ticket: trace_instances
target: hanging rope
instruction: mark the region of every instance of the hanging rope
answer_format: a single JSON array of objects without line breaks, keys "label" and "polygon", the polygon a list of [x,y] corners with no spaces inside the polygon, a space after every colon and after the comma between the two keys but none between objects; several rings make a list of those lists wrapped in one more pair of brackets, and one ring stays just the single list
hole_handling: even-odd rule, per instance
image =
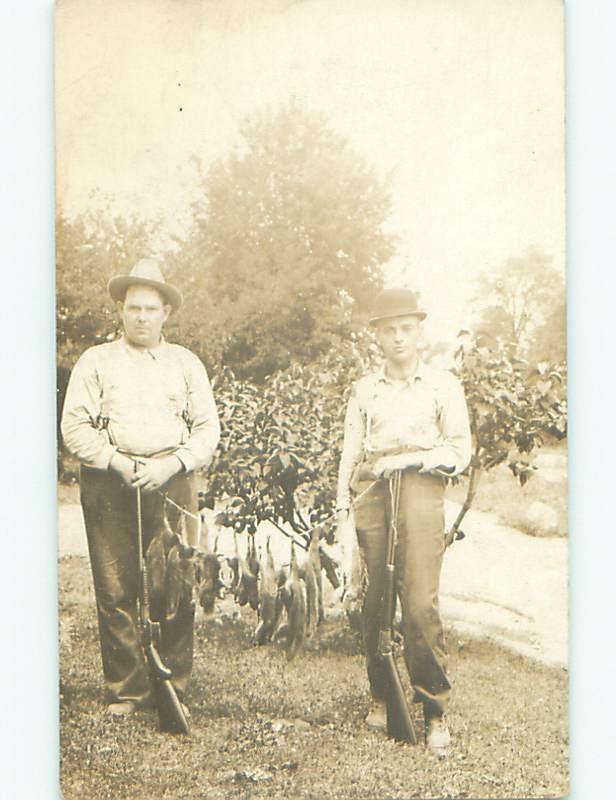
[{"label": "hanging rope", "polygon": [[158,491],[158,493],[165,501],[167,503],[171,505],[178,510],[187,517],[191,518],[199,523],[201,522],[201,516],[190,511],[181,506],[174,501],[170,498],[162,491]]},{"label": "hanging rope", "polygon": [[[181,506],[170,498],[162,491],[157,492],[164,500],[186,516],[196,521],[200,526],[202,522],[201,516],[190,511]],[[303,531],[301,535],[305,536],[309,539],[313,531],[335,518],[337,512],[333,512],[317,523]],[[278,530],[301,547],[307,550],[307,545],[286,530],[273,519],[268,519]],[[464,538],[464,532],[451,530],[445,534],[445,546],[448,547],[456,540]],[[375,480],[365,489],[351,501],[351,507],[355,506],[379,481]]]}]

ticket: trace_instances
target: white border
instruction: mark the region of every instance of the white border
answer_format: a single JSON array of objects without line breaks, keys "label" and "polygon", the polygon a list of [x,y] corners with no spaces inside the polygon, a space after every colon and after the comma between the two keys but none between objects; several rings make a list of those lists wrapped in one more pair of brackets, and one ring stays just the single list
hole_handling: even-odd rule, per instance
[{"label": "white border", "polygon": [[[4,299],[1,323],[2,425],[2,579],[0,583],[2,710],[0,730],[0,783],[8,798],[58,798],[58,763],[55,485],[54,399],[53,158],[53,7],[49,0],[3,0],[0,9],[0,114],[2,179],[0,235]],[[616,714],[612,687],[615,664],[616,533],[609,501],[614,497],[616,320],[615,283],[616,227],[613,196],[616,183],[614,86],[616,6],[608,0],[571,0],[566,4],[568,61],[568,269],[570,313],[571,436],[570,440],[571,620],[571,684],[572,798],[610,798],[616,781]]]},{"label": "white border", "polygon": [[59,798],[57,682],[55,467],[54,218],[53,99],[53,4],[47,0],[2,0],[0,7],[0,205],[0,252],[2,281],[4,285],[0,344],[1,360],[2,480],[0,614],[0,692],[0,795],[13,800]]}]

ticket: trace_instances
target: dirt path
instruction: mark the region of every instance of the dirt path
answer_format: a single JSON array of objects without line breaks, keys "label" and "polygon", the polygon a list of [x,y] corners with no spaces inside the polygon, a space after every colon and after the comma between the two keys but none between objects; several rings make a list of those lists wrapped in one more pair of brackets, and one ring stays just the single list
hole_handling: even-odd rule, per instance
[{"label": "dirt path", "polygon": [[[524,655],[548,664],[567,667],[567,540],[563,538],[535,538],[498,524],[493,515],[475,511],[468,514],[464,526],[467,537],[451,547],[446,555],[441,585],[441,602],[444,620],[457,630],[462,641],[465,634],[490,638]],[[59,555],[88,556],[80,505],[62,502],[59,507]],[[228,531],[220,530],[218,548],[222,552],[230,551],[232,539]],[[272,541],[280,543],[278,556],[283,559],[288,553],[288,543],[273,530]],[[447,503],[448,523],[454,520],[458,507],[453,503]],[[268,530],[259,530],[261,541],[266,538]]]},{"label": "dirt path", "polygon": [[[538,659],[544,663],[567,666],[568,596],[568,551],[566,538],[535,538],[498,524],[493,515],[470,511],[463,527],[468,538],[454,544],[446,554],[441,586],[442,613],[459,631],[488,636],[525,655]],[[458,507],[448,503],[447,516],[452,522]]]}]

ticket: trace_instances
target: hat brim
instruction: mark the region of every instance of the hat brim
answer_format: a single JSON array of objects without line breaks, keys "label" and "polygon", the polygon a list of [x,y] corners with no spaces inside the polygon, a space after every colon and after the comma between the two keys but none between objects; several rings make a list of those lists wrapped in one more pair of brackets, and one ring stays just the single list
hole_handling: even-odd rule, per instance
[{"label": "hat brim", "polygon": [[422,311],[413,311],[397,310],[390,313],[377,316],[369,319],[369,324],[372,326],[381,321],[386,319],[390,319],[407,316],[413,316],[418,317],[421,322],[426,318],[427,314]]},{"label": "hat brim", "polygon": [[182,302],[182,294],[172,285],[149,279],[127,275],[121,275],[111,279],[108,284],[108,291],[112,299],[117,302],[123,302],[128,288],[134,285],[148,286],[155,289],[161,293],[167,304],[171,305],[174,311],[178,309]]}]

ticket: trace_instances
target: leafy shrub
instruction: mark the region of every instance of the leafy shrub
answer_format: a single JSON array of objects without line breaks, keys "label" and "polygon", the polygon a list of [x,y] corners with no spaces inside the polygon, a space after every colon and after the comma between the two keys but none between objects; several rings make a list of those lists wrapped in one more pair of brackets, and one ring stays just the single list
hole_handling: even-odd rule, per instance
[{"label": "leafy shrub", "polygon": [[[229,369],[222,370],[213,380],[222,426],[222,437],[204,502],[212,508],[216,499],[229,499],[218,520],[238,532],[254,533],[259,522],[267,519],[280,526],[287,522],[299,535],[332,515],[347,399],[354,380],[376,366],[380,356],[370,333],[360,333],[308,366],[295,365],[268,378],[260,385],[236,379]],[[566,437],[566,368],[542,364],[532,367],[522,360],[509,358],[504,348],[488,349],[469,342],[457,352],[456,370],[463,384],[467,399],[473,437],[473,456],[468,472],[468,492],[453,532],[457,531],[472,502],[481,472],[511,459],[508,465],[513,475],[523,486],[536,469],[530,460],[530,453],[548,438]],[[529,455],[529,460],[519,458],[519,454]]]},{"label": "leafy shrub", "polygon": [[216,498],[228,497],[229,501],[219,521],[239,532],[254,533],[259,522],[267,519],[279,525],[287,523],[299,534],[330,516],[334,499],[346,404],[353,381],[362,375],[377,356],[376,348],[367,334],[358,334],[312,364],[303,366],[297,364],[268,378],[260,385],[236,379],[230,369],[224,369],[212,380],[222,426],[221,442],[211,470],[211,479],[203,502],[212,508]]}]

